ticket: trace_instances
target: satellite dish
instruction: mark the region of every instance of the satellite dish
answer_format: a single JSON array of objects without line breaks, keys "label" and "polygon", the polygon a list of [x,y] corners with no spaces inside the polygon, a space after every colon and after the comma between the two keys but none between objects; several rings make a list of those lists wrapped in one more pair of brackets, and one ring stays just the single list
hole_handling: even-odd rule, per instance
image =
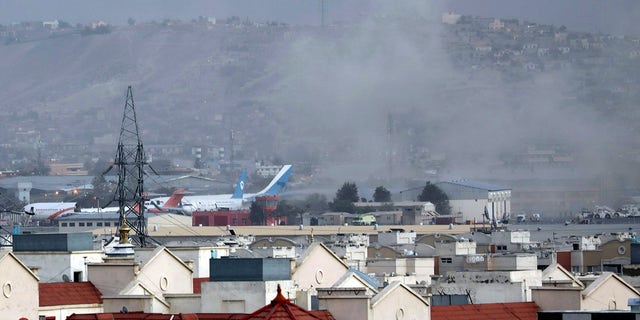
[{"label": "satellite dish", "polygon": [[62,280],[65,282],[71,282],[71,281],[68,275],[67,274],[63,274],[62,276]]}]

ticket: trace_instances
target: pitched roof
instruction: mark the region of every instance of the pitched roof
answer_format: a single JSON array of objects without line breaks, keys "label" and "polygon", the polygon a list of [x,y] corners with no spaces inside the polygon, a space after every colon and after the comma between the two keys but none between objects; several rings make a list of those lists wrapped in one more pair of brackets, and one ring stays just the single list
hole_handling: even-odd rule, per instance
[{"label": "pitched roof", "polygon": [[637,295],[640,295],[640,292],[620,277],[614,273],[610,272],[606,272],[601,275],[593,282],[584,289],[582,293],[583,297],[585,297],[596,291],[600,286],[611,278],[616,280],[624,286],[626,287]]},{"label": "pitched roof", "polygon": [[553,275],[558,273],[564,274],[566,278],[570,281],[574,283],[581,288],[585,288],[585,285],[570,272],[563,267],[555,261],[542,271],[542,283],[551,282],[562,280],[560,279],[553,278]]},{"label": "pitched roof", "polygon": [[59,282],[55,283],[39,283],[39,307],[52,306],[72,305],[87,304],[99,304],[103,303],[102,295],[98,289],[90,282]]},{"label": "pitched roof", "polygon": [[521,302],[517,303],[503,303],[481,304],[454,305],[448,306],[431,306],[431,320],[455,320],[478,319],[509,320],[513,319],[524,320],[536,320],[539,307],[533,302]]},{"label": "pitched roof", "polygon": [[39,281],[40,280],[38,276],[27,266],[12,252],[10,251],[4,251],[4,254],[1,250],[0,252],[0,262],[1,264],[4,259],[11,259],[15,261],[17,263],[26,271],[37,281]]},{"label": "pitched roof", "polygon": [[296,266],[298,266],[302,265],[305,260],[309,257],[314,250],[318,247],[330,254],[333,258],[345,267],[345,269],[348,269],[349,267],[346,263],[331,250],[322,243],[320,242],[313,242],[306,248],[296,260]]},{"label": "pitched roof", "polygon": [[416,297],[420,301],[429,307],[430,303],[412,289],[399,281],[395,281],[390,284],[386,286],[383,290],[376,294],[371,300],[371,306],[375,306],[377,304],[382,301],[394,291],[402,288],[410,293]]},{"label": "pitched roof", "polygon": [[143,313],[144,312],[132,312],[128,313],[109,313],[87,314],[73,314],[67,317],[68,320],[238,320],[247,315],[244,314],[222,313],[213,313],[175,314]]},{"label": "pitched roof", "polygon": [[272,300],[270,304],[259,309],[243,318],[243,320],[257,320],[261,319],[282,320],[292,319],[293,320],[327,320],[334,319],[332,315],[327,311],[322,311],[314,312],[308,311],[292,303],[282,295],[282,290],[278,284],[276,297]]}]

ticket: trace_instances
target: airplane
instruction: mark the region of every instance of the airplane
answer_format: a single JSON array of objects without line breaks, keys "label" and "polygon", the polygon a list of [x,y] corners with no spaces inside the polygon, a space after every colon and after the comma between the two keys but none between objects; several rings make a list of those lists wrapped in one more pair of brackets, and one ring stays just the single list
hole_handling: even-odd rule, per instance
[{"label": "airplane", "polygon": [[[185,214],[184,209],[180,207],[180,204],[185,195],[190,193],[183,189],[180,189],[173,192],[171,196],[162,204],[157,201],[150,200],[145,203],[145,207],[149,213],[172,213]],[[154,207],[149,207],[150,204]]]},{"label": "airplane", "polygon": [[[31,216],[31,220],[47,220],[52,221],[59,217],[79,213],[117,213],[120,207],[91,208],[81,208],[76,212],[76,202],[40,202],[25,205],[23,209],[25,214]],[[147,208],[146,212],[153,213],[179,213],[184,214],[181,208],[178,208],[180,202],[186,193],[187,194],[186,190],[177,190],[169,197],[164,205],[160,205],[154,204],[154,208]]]},{"label": "airplane", "polygon": [[53,220],[58,217],[64,215],[68,214],[73,213],[76,207],[76,202],[42,202],[40,203],[33,203],[25,205],[23,209],[25,214],[31,216],[33,220]]},{"label": "airplane", "polygon": [[[263,196],[274,196],[279,194],[284,191],[292,170],[292,165],[284,165],[278,173],[265,188],[256,193],[244,194],[244,188],[246,177],[246,172],[243,172],[236,186],[233,194],[202,195],[186,196],[182,199],[181,207],[186,214],[190,215],[195,211],[226,211],[246,209],[250,203],[254,201],[256,197]],[[163,202],[165,198],[155,198],[151,200]]]}]

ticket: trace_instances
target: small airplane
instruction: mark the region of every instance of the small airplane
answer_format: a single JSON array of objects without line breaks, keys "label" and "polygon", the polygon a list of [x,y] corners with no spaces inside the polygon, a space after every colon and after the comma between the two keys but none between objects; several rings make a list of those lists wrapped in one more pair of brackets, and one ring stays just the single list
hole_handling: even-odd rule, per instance
[{"label": "small airplane", "polygon": [[[244,188],[247,174],[244,170],[239,180],[237,183],[233,194],[200,195],[190,196],[186,196],[182,199],[180,208],[189,216],[195,211],[214,211],[237,210],[244,209],[259,196],[274,196],[279,194],[285,190],[292,170],[292,165],[284,165],[278,173],[266,187],[257,193],[248,194],[244,194]],[[161,204],[167,201],[166,198],[157,198],[151,199],[151,202],[158,202]]]}]

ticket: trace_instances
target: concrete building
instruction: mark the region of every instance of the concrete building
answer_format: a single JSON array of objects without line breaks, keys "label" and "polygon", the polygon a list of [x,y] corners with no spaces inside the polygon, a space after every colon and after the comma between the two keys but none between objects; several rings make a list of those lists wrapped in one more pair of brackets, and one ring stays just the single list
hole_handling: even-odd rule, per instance
[{"label": "concrete building", "polygon": [[531,287],[540,287],[542,284],[541,277],[542,271],[533,269],[535,270],[505,271],[463,271],[449,272],[437,281],[432,283],[432,291],[448,295],[467,295],[472,303],[476,304],[491,303],[518,302],[527,302],[532,300]]},{"label": "concrete building", "polygon": [[14,235],[14,254],[25,264],[37,272],[41,282],[45,283],[52,282],[76,282],[87,281],[87,264],[92,263],[99,263],[103,261],[103,254],[102,250],[94,250],[93,238],[90,233],[77,233],[73,234],[24,234]]},{"label": "concrete building", "polygon": [[124,305],[130,311],[154,312],[167,313],[171,311],[170,298],[175,298],[181,295],[193,297],[192,268],[164,247],[158,247],[151,252],[135,258],[106,258],[104,263],[91,263],[87,265],[89,279],[103,295],[105,312],[118,312]]},{"label": "concrete building", "polygon": [[629,299],[636,299],[640,298],[640,293],[636,289],[614,273],[606,272],[597,277],[593,282],[586,286],[582,285],[560,286],[551,286],[547,285],[532,288],[532,298],[534,302],[540,306],[542,310],[588,310],[592,311],[599,310],[630,310],[628,303]]},{"label": "concrete building", "polygon": [[210,274],[209,282],[203,282],[201,298],[200,312],[246,313],[268,304],[271,298],[281,290],[283,295],[295,301],[296,293],[294,282],[291,278],[291,260],[279,258],[223,258],[219,259],[211,259]]},{"label": "concrete building", "polygon": [[39,298],[38,293],[38,277],[23,263],[12,252],[0,250],[0,284],[1,288],[0,301],[0,313],[4,319],[19,319],[23,318],[30,319],[38,319],[38,314]]},{"label": "concrete building", "polygon": [[539,244],[531,241],[530,236],[530,232],[527,230],[502,230],[500,231],[493,231],[491,234],[491,238],[495,247],[495,252],[501,253],[508,252],[517,252],[530,251],[534,249],[539,247]]},{"label": "concrete building", "polygon": [[393,228],[384,232],[378,232],[378,238],[377,242],[382,245],[391,245],[414,244],[416,239],[416,233],[414,230],[406,231],[405,229],[397,228]]},{"label": "concrete building", "polygon": [[295,260],[295,264],[292,269],[292,278],[295,282],[297,286],[296,304],[308,309],[313,309],[312,301],[316,301],[316,288],[330,286],[343,276],[349,270],[349,266],[339,257],[323,244],[318,242],[313,242],[302,254],[299,258]]},{"label": "concrete building", "polygon": [[409,287],[399,282],[393,282],[379,292],[372,296],[367,294],[367,290],[363,287],[323,288],[318,288],[318,297],[321,308],[328,310],[334,316],[336,320],[370,320],[403,319],[431,319],[429,303],[425,300],[417,293]]}]

